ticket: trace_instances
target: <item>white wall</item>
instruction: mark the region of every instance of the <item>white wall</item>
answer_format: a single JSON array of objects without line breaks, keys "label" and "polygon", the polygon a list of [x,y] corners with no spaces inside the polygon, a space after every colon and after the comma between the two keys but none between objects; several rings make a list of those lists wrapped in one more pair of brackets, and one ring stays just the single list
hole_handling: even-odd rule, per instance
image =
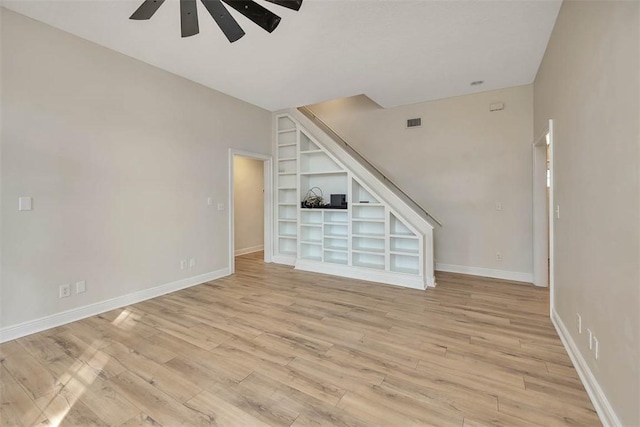
[{"label": "white wall", "polygon": [[[442,221],[443,227],[435,229],[436,269],[469,271],[477,274],[511,278],[517,280],[531,281],[532,263],[531,163],[532,119],[532,86],[518,87],[388,109],[383,109],[364,96],[359,96],[316,104],[309,108],[432,214]],[[406,119],[422,116],[422,128],[405,129]],[[504,102],[506,107],[503,111],[489,112],[489,103]],[[502,253],[503,261],[496,261],[497,251]],[[496,211],[496,202],[502,203],[502,211]]]},{"label": "white wall", "polygon": [[[640,426],[640,211],[639,207],[640,135],[639,3],[635,1],[564,1],[555,28],[534,85],[535,129],[541,132],[549,118],[554,119],[554,137],[555,203],[560,206],[560,218],[555,220],[555,301],[557,313],[577,351],[599,384],[622,424],[626,426]],[[586,332],[577,334],[576,313],[582,314],[584,328],[590,328],[599,340],[600,354],[597,362],[589,348]]]},{"label": "white wall", "polygon": [[264,243],[264,161],[240,156],[234,156],[234,245],[236,254],[254,252],[261,249]]},{"label": "white wall", "polygon": [[[2,238],[1,307],[0,322],[3,328],[42,317],[228,267],[228,147],[269,154],[271,137],[271,113],[125,56],[3,9],[1,25],[2,145],[1,170],[2,198],[1,216]],[[58,285],[86,279],[88,292],[59,300]],[[18,196],[34,197],[34,211],[17,212]],[[197,265],[181,271],[180,259],[196,258]],[[225,211],[217,211],[217,202],[225,203]],[[206,204],[208,195],[214,199],[213,207]]]}]

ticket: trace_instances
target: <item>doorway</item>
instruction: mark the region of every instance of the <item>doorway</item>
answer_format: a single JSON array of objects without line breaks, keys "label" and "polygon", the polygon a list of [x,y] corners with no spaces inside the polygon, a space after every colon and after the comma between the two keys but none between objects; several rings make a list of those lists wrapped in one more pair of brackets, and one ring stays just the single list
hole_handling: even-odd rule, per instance
[{"label": "doorway", "polygon": [[231,149],[229,153],[229,253],[230,274],[235,273],[235,256],[264,251],[264,262],[271,262],[272,232],[272,216],[272,161],[270,156]]},{"label": "doorway", "polygon": [[535,286],[550,287],[550,308],[552,311],[554,306],[553,271],[553,208],[553,121],[549,119],[549,127],[533,143],[533,282]]}]

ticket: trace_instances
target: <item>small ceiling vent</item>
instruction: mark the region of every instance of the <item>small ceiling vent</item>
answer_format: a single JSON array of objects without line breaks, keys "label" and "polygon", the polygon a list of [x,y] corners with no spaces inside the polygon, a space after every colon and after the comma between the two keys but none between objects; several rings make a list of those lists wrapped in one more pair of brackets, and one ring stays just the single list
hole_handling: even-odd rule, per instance
[{"label": "small ceiling vent", "polygon": [[421,127],[421,118],[414,118],[410,119],[407,119],[406,127],[409,128]]}]

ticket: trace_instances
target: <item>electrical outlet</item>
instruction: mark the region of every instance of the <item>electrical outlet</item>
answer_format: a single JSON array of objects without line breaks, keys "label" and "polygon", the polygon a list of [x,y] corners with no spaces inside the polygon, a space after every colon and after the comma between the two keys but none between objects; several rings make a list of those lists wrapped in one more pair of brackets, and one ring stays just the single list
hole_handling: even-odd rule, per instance
[{"label": "electrical outlet", "polygon": [[555,214],[556,212],[556,218],[559,219],[560,219],[560,206],[558,205],[556,205]]},{"label": "electrical outlet", "polygon": [[218,203],[217,206],[218,211],[222,211],[226,208],[225,207],[224,203]]},{"label": "electrical outlet", "polygon": [[196,263],[196,259],[195,258],[191,258],[189,261],[189,268],[195,267]]},{"label": "electrical outlet", "polygon": [[595,359],[598,360],[599,354],[599,342],[595,336],[594,334],[593,339],[593,351]]},{"label": "electrical outlet", "polygon": [[79,281],[77,282],[76,283],[76,292],[77,294],[86,292],[86,282],[84,281]]},{"label": "electrical outlet", "polygon": [[64,284],[59,286],[59,298],[66,298],[70,296],[71,295],[71,291],[70,284]]},{"label": "electrical outlet", "polygon": [[592,350],[593,348],[593,335],[592,331],[588,328],[587,327],[587,331],[589,343],[589,349]]},{"label": "electrical outlet", "polygon": [[495,256],[497,261],[502,261],[503,259],[502,253],[497,251]]},{"label": "electrical outlet", "polygon": [[582,319],[580,314],[578,313],[577,312],[576,319],[576,326],[579,334],[583,333],[582,332]]},{"label": "electrical outlet", "polygon": [[183,270],[187,268],[187,260],[181,260],[180,263],[180,269]]}]

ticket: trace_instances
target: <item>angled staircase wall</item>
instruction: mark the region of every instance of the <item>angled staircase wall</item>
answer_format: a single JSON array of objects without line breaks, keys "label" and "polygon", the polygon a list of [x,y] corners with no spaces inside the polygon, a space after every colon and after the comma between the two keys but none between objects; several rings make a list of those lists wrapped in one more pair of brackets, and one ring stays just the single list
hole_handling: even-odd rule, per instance
[{"label": "angled staircase wall", "polygon": [[[275,115],[276,196],[274,261],[292,265],[300,269],[421,289],[435,285],[433,239],[434,218],[414,206],[405,194],[388,187],[377,170],[359,159],[298,110],[292,109]],[[345,194],[348,202],[346,209],[327,208],[321,209],[302,208],[300,203],[311,188],[321,192],[328,203],[332,194]]]}]

